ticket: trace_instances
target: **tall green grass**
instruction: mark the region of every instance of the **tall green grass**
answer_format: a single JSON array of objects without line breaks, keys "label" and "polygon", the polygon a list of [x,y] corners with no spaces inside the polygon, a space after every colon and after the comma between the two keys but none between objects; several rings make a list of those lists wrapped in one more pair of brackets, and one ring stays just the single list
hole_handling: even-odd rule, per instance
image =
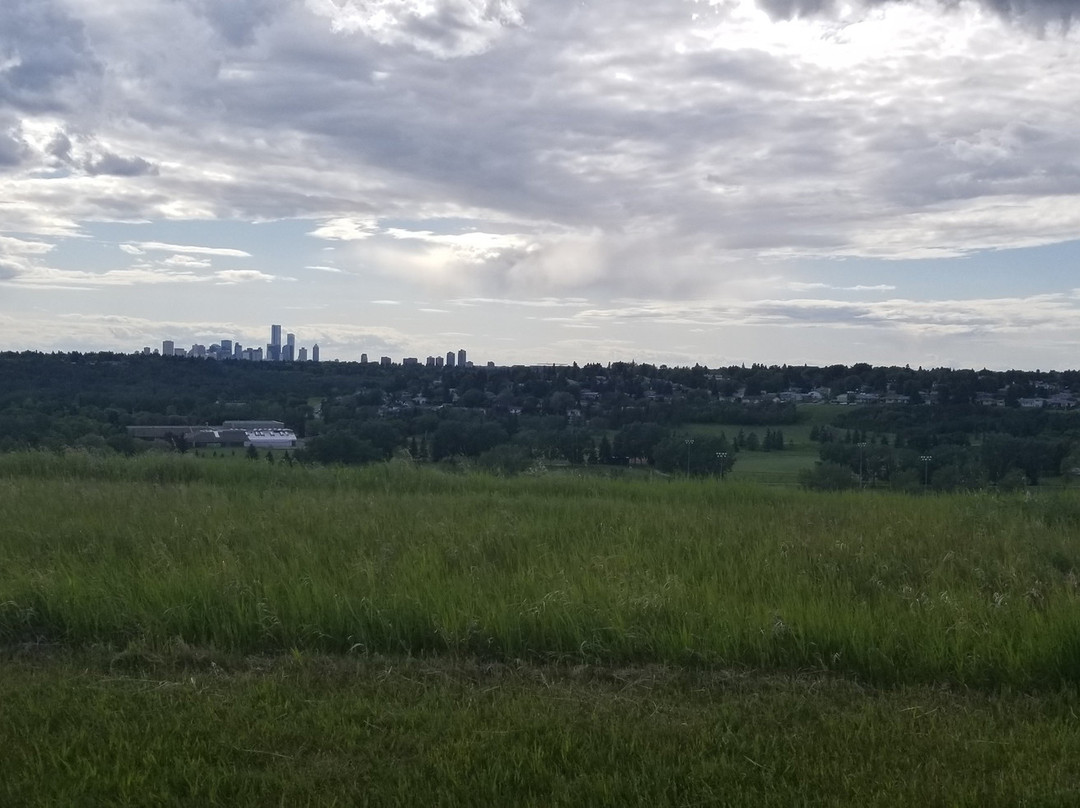
[{"label": "tall green grass", "polygon": [[877,683],[947,681],[973,685],[1055,686],[1080,680],[1080,500],[1067,492],[1033,498],[970,494],[915,498],[893,493],[822,494],[715,481],[640,481],[561,476],[510,479],[448,474],[398,463],[349,470],[187,457],[98,458],[90,456],[6,455],[0,466],[0,643],[46,642],[163,648],[179,642],[237,652],[296,650],[341,653],[465,654],[494,659],[725,666],[847,672]]}]

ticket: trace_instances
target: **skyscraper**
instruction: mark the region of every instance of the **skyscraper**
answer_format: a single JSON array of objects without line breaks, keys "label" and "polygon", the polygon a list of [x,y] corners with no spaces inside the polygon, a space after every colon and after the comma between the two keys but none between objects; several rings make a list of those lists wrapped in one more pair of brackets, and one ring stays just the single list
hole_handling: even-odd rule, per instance
[{"label": "skyscraper", "polygon": [[164,340],[162,344],[162,356],[173,356],[175,353],[175,345],[174,341],[170,340]]},{"label": "skyscraper", "polygon": [[311,360],[314,362],[320,362],[320,350],[319,346],[316,342],[312,347],[311,352]]},{"label": "skyscraper", "polygon": [[298,358],[297,356],[299,362],[306,362],[308,357],[308,351],[306,347],[300,347],[298,353]]},{"label": "skyscraper", "polygon": [[271,324],[271,337],[270,342],[267,347],[267,359],[271,361],[279,361],[281,358],[281,347],[282,327],[278,324]]},{"label": "skyscraper", "polygon": [[446,359],[445,364],[446,367],[455,367],[455,355],[452,351],[448,351],[446,355]]},{"label": "skyscraper", "polygon": [[295,333],[288,333],[286,336],[286,341],[284,355],[282,358],[286,361],[294,361],[296,358],[296,350]]},{"label": "skyscraper", "polygon": [[465,367],[467,363],[466,354],[466,349],[459,349],[457,356],[457,365],[460,367]]}]

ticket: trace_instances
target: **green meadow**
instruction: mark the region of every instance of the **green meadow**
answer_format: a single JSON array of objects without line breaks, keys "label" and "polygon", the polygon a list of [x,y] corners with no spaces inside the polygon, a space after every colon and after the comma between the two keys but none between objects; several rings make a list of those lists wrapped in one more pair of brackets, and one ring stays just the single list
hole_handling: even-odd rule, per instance
[{"label": "green meadow", "polygon": [[356,469],[318,468],[226,458],[14,454],[0,456],[0,805],[312,804],[885,805],[1073,805],[1080,800],[1077,715],[1080,674],[1080,501],[1073,493],[910,495],[881,491],[826,494],[727,480],[610,479],[566,474],[505,478],[449,473],[398,462]]},{"label": "green meadow", "polygon": [[736,424],[695,424],[686,433],[690,435],[718,436],[724,434],[731,440],[742,431],[745,435],[755,431],[761,438],[767,429],[779,429],[783,434],[786,448],[781,451],[741,451],[736,455],[730,479],[768,485],[793,487],[798,485],[800,472],[812,468],[819,459],[820,444],[809,438],[814,427],[828,426],[841,413],[847,410],[847,406],[832,404],[814,404],[799,407],[800,419],[798,423],[787,425],[754,427]]}]

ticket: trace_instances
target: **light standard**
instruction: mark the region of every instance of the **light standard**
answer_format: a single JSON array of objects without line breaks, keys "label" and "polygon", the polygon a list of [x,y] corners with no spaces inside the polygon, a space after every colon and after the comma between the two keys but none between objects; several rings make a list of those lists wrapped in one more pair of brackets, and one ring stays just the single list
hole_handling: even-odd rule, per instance
[{"label": "light standard", "polygon": [[929,463],[933,459],[931,455],[921,455],[920,459],[924,464],[924,487],[928,485],[928,471]]},{"label": "light standard", "polygon": [[858,443],[860,464],[859,468],[860,482],[860,487],[864,488],[865,486],[864,463],[865,449],[868,443],[864,442]]},{"label": "light standard", "polygon": [[722,480],[725,478],[726,468],[726,461],[728,456],[728,452],[716,452],[716,456],[719,462]]},{"label": "light standard", "polygon": [[687,448],[687,475],[690,476],[690,458],[691,448],[694,443],[694,439],[685,439],[685,443]]}]

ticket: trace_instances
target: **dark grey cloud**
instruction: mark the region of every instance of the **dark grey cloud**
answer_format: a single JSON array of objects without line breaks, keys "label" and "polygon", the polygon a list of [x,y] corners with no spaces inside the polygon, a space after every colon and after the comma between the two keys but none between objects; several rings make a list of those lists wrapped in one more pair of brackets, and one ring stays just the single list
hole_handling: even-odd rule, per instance
[{"label": "dark grey cloud", "polygon": [[46,152],[50,155],[66,163],[72,163],[72,153],[73,144],[69,137],[63,132],[58,132],[49,143],[46,147]]},{"label": "dark grey cloud", "polygon": [[187,0],[192,8],[209,23],[216,32],[231,45],[238,47],[251,45],[259,28],[269,24],[284,6],[287,0],[229,0],[225,2],[218,0]]},{"label": "dark grey cloud", "polygon": [[12,65],[0,71],[0,103],[24,111],[61,111],[67,107],[62,90],[81,74],[99,75],[101,69],[87,41],[83,24],[52,0],[5,0],[0,6],[0,53],[12,61]]},{"label": "dark grey cloud", "polygon": [[[1050,22],[1059,21],[1067,24],[1080,13],[1076,0],[975,0],[981,5],[1007,18],[1043,24]],[[757,0],[758,4],[774,18],[780,19],[831,14],[838,10],[839,0]],[[870,6],[909,2],[913,0],[862,0],[863,5]],[[937,0],[943,7],[954,7],[958,5],[958,0]]]},{"label": "dark grey cloud", "polygon": [[124,157],[107,152],[85,160],[84,169],[91,175],[105,175],[127,177],[158,174],[158,167],[141,157]]},{"label": "dark grey cloud", "polygon": [[11,167],[20,165],[28,155],[29,151],[26,143],[16,130],[9,132],[0,132],[0,167]]}]

